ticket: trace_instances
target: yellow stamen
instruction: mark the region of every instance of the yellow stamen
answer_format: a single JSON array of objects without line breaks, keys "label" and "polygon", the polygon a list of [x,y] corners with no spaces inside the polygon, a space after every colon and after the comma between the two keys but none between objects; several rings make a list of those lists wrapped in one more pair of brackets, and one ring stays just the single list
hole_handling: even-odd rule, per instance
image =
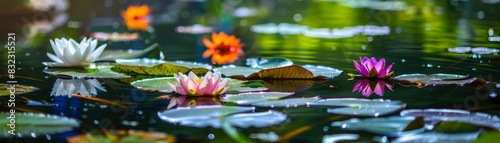
[{"label": "yellow stamen", "polygon": [[203,80],[200,78],[192,78],[194,82],[195,81],[197,83],[199,83]]}]

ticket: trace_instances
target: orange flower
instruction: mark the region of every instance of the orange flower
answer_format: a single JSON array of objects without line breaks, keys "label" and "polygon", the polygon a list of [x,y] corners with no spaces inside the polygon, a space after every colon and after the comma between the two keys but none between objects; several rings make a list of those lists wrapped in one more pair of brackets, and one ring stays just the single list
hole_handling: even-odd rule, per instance
[{"label": "orange flower", "polygon": [[128,29],[131,30],[145,30],[149,27],[149,23],[150,21],[148,16],[150,12],[150,8],[146,5],[139,6],[135,5],[131,5],[133,6],[129,6],[125,11],[121,11],[121,15],[124,19],[124,22]]},{"label": "orange flower", "polygon": [[239,39],[238,39],[233,35],[230,36],[222,32],[218,34],[214,32],[212,34],[212,41],[211,41],[207,39],[203,39],[203,42],[207,49],[203,54],[203,57],[206,58],[212,56],[211,61],[213,63],[219,64],[220,65],[228,63],[232,63],[236,60],[238,59],[239,55],[243,55],[243,51],[240,49],[244,46],[241,44]]}]

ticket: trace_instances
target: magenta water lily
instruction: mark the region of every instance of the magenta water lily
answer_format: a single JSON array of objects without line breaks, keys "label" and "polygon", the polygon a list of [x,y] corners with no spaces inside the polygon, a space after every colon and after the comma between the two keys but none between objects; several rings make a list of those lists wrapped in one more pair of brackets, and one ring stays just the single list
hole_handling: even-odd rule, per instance
[{"label": "magenta water lily", "polygon": [[353,60],[354,65],[359,74],[360,74],[364,77],[369,78],[374,78],[385,79],[391,77],[394,73],[395,72],[391,71],[392,67],[393,67],[394,63],[386,67],[386,62],[384,58],[383,58],[378,61],[374,57],[368,58],[366,57],[362,58],[360,57],[360,64]]},{"label": "magenta water lily", "polygon": [[227,79],[223,79],[221,78],[221,74],[218,72],[214,73],[210,72],[207,72],[203,78],[199,78],[198,76],[191,72],[187,75],[181,73],[173,75],[177,81],[178,85],[175,85],[169,82],[170,87],[177,93],[182,95],[193,96],[214,96],[222,94],[224,94],[229,88],[228,84],[229,80]]}]

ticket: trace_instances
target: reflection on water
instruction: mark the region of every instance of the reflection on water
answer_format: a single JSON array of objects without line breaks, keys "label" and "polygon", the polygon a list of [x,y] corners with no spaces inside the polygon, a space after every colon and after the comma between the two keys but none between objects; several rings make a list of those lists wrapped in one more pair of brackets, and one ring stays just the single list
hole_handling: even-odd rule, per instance
[{"label": "reflection on water", "polygon": [[389,81],[381,79],[369,80],[371,79],[360,79],[362,80],[357,80],[352,90],[352,92],[358,91],[359,94],[360,92],[363,96],[368,97],[372,94],[374,93],[380,96],[383,96],[384,94],[385,88],[390,89],[388,90],[394,91],[393,88],[393,86]]},{"label": "reflection on water", "polygon": [[97,79],[57,79],[54,84],[53,88],[52,89],[51,95],[56,96],[66,96],[70,97],[74,94],[78,94],[86,96],[93,96],[97,95],[97,94],[98,89],[105,92],[107,91],[105,89]]}]

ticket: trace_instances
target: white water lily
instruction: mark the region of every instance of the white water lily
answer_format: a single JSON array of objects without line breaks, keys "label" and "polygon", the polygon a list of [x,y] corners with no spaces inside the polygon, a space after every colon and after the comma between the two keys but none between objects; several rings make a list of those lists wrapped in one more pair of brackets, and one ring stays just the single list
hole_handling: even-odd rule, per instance
[{"label": "white water lily", "polygon": [[74,94],[78,94],[88,96],[93,96],[97,95],[97,89],[98,89],[105,92],[107,91],[105,89],[97,79],[57,79],[55,83],[54,84],[51,94],[53,96],[66,96],[70,97]]},{"label": "white water lily", "polygon": [[72,39],[61,38],[61,39],[56,38],[55,40],[50,40],[53,49],[55,54],[47,53],[48,57],[56,63],[44,62],[44,64],[48,66],[61,67],[82,66],[86,66],[93,62],[98,58],[105,48],[106,44],[100,46],[96,48],[97,44],[97,40],[90,38],[85,38],[79,43]]}]

